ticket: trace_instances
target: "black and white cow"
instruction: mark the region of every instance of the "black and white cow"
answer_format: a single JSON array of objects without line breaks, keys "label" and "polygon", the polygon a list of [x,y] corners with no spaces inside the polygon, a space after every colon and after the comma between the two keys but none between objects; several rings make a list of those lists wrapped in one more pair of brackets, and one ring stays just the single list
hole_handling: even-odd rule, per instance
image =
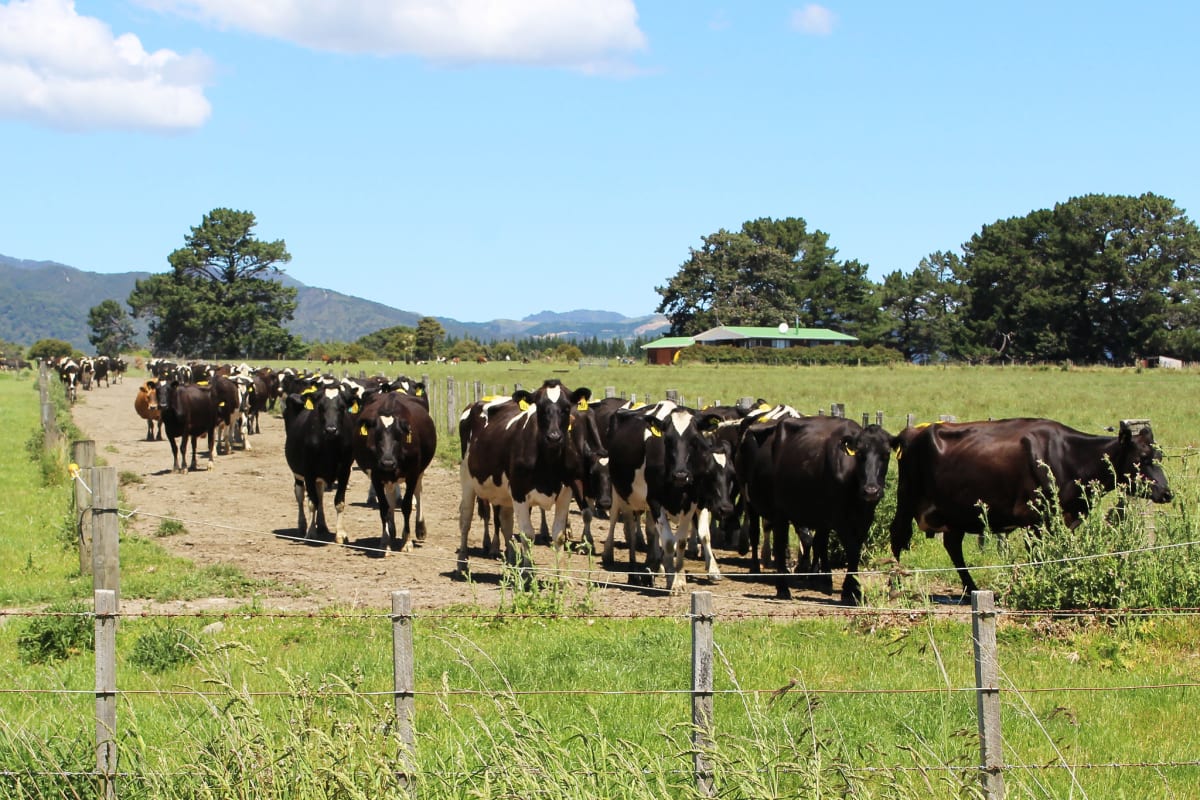
[{"label": "black and white cow", "polygon": [[460,419],[460,431],[464,437],[460,479],[462,490],[459,513],[461,540],[458,555],[458,572],[468,574],[468,535],[478,499],[499,508],[501,531],[506,541],[506,557],[511,565],[519,561],[524,570],[532,565],[529,550],[534,538],[531,508],[554,509],[552,539],[556,547],[563,543],[572,482],[579,473],[579,457],[569,432],[572,410],[592,396],[588,388],[569,389],[553,378],[533,392],[518,390],[510,397],[490,402],[480,401],[470,406]]},{"label": "black and white cow", "polygon": [[[425,525],[421,515],[420,500],[423,475],[436,452],[436,430],[426,405],[419,400],[402,392],[386,391],[374,393],[368,396],[357,418],[354,433],[354,453],[357,464],[370,477],[375,497],[379,499],[379,508],[382,528],[380,546],[383,553],[389,548],[405,551],[411,551],[410,522],[415,500],[417,513],[415,528],[417,541],[424,541]],[[403,530],[398,542],[396,535],[395,512],[398,503],[403,515]],[[404,496],[397,501],[400,482],[404,482]]]},{"label": "black and white cow", "polygon": [[[349,476],[354,462],[352,428],[357,410],[351,393],[337,381],[315,381],[300,391],[287,396],[283,412],[285,427],[285,457],[294,477],[294,490],[298,508],[298,528],[305,538],[328,529],[324,511],[324,493],[330,488],[336,486],[334,502],[335,512],[334,539],[339,544],[347,540],[342,521]],[[311,517],[311,525],[305,519],[305,496]]]},{"label": "black and white cow", "polygon": [[[606,567],[612,566],[614,533],[617,521],[624,523],[630,558],[630,583],[642,583],[636,564],[637,547],[632,535],[634,514],[645,512],[648,539],[647,572],[665,574],[667,589],[676,594],[685,590],[684,549],[694,527],[699,510],[707,504],[727,514],[730,510],[726,466],[730,453],[705,434],[713,432],[721,419],[715,415],[702,415],[667,400],[650,406],[617,410],[610,418],[608,436],[609,466],[613,489],[613,509],[602,559]],[[716,573],[710,547],[705,543],[710,560],[710,574]]]}]

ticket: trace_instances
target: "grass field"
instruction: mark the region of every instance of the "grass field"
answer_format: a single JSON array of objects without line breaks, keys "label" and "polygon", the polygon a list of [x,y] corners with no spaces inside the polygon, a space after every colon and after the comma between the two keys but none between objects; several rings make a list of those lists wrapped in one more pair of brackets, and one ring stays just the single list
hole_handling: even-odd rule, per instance
[{"label": "grass field", "polygon": [[[195,597],[218,592],[246,597],[245,609],[232,615],[123,620],[118,636],[119,709],[121,797],[372,798],[391,795],[396,746],[385,723],[392,698],[390,619],[341,609],[303,619],[261,613],[249,584],[230,574],[200,580],[186,563],[175,563],[148,541],[122,540],[123,596]],[[684,618],[610,619],[598,614],[521,617],[460,610],[416,619],[417,783],[422,797],[691,798],[689,623]],[[974,794],[977,750],[973,667],[969,625],[916,611],[896,615],[864,610],[832,620],[718,619],[714,761],[720,797],[958,798]],[[1045,615],[1012,619],[999,629],[1008,797],[1200,798],[1200,778],[1191,731],[1200,630],[1193,613],[1164,610],[1077,623]],[[454,374],[457,383],[480,381],[492,388],[559,376],[568,385],[654,396],[675,388],[688,403],[749,395],[789,403],[807,412],[841,401],[852,418],[881,409],[888,421],[951,414],[964,418],[1046,415],[1093,433],[1126,417],[1149,417],[1168,455],[1167,472],[1181,500],[1158,513],[1160,536],[1188,536],[1198,481],[1186,457],[1200,435],[1190,404],[1196,373],[1010,368],[795,369],[615,367],[543,374],[491,364]],[[33,620],[51,620],[59,637],[82,615],[32,616],[25,611],[89,596],[68,541],[66,485],[43,487],[40,469],[25,447],[40,435],[33,382],[0,375],[0,409],[11,423],[0,432],[0,492],[13,500],[0,508],[0,608],[0,665],[0,793],[12,797],[91,797],[91,779],[84,774],[91,766],[93,661],[85,645],[42,664],[22,659]],[[939,544],[921,540],[913,562],[945,563]],[[451,368],[439,367],[430,384],[442,386]],[[994,544],[967,560],[999,556]]]}]

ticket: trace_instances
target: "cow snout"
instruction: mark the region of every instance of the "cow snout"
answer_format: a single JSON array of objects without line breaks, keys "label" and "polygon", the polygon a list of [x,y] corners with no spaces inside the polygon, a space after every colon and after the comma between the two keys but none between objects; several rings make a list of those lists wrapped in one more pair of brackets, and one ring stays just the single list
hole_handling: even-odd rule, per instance
[{"label": "cow snout", "polygon": [[863,500],[874,503],[878,502],[882,499],[883,493],[883,487],[878,484],[868,484],[863,487],[861,493]]},{"label": "cow snout", "polygon": [[390,471],[394,471],[397,466],[397,461],[394,455],[388,452],[379,458],[379,466],[381,470]]},{"label": "cow snout", "polygon": [[691,484],[692,480],[692,476],[690,472],[686,470],[677,470],[672,473],[672,481],[676,487],[685,487]]}]

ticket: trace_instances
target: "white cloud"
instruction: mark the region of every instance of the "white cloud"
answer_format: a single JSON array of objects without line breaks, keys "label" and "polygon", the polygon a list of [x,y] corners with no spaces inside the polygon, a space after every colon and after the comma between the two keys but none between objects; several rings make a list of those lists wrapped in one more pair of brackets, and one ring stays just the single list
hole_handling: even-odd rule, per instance
[{"label": "white cloud", "polygon": [[315,50],[388,56],[411,55],[437,62],[462,63],[493,62],[567,67],[594,73],[647,45],[633,0],[388,0],[137,0],[146,6],[203,20],[215,25],[284,40]]},{"label": "white cloud", "polygon": [[809,4],[801,9],[794,11],[791,17],[791,24],[794,29],[802,33],[810,35],[827,36],[832,34],[836,17],[828,8],[818,4]]},{"label": "white cloud", "polygon": [[202,90],[210,66],[203,56],[182,56],[170,50],[146,51],[138,37],[129,33],[115,36],[108,24],[94,18],[79,15],[72,0],[16,0],[0,6],[0,118],[16,118],[67,130],[130,129],[170,131],[200,127],[209,117],[212,109]]}]

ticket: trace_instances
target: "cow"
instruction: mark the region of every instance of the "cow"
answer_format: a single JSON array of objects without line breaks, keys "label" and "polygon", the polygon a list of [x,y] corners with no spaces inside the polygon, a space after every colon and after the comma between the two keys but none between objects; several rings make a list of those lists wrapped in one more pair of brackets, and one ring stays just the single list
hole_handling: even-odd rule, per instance
[{"label": "cow", "polygon": [[109,377],[112,360],[107,356],[101,355],[93,359],[94,382],[98,389],[102,381],[106,387],[111,385]]},{"label": "cow", "polygon": [[67,357],[58,362],[56,366],[68,400],[71,405],[77,401],[80,379],[80,364],[74,360]]},{"label": "cow", "polygon": [[218,419],[217,401],[211,387],[183,383],[173,380],[159,380],[156,387],[158,404],[164,428],[172,450],[174,471],[182,473],[187,470],[187,448],[189,437],[191,444],[191,470],[197,469],[196,447],[199,436],[207,435],[208,461],[206,468],[212,470],[214,463],[214,437]]},{"label": "cow", "polygon": [[[714,442],[703,434],[715,430],[721,419],[716,415],[702,415],[667,400],[656,404],[634,409],[619,408],[609,419],[608,448],[613,501],[609,530],[601,560],[607,568],[613,564],[614,531],[618,520],[624,524],[629,555],[631,583],[653,582],[654,575],[665,573],[666,587],[672,593],[684,592],[683,555],[699,509],[713,495],[712,484],[727,475],[718,467],[729,451],[714,455]],[[637,548],[632,526],[634,513],[645,512],[649,546],[644,573],[638,573],[636,560]],[[728,513],[728,483],[724,484],[722,513]]]},{"label": "cow", "polygon": [[135,410],[139,416],[147,421],[147,441],[162,440],[162,416],[158,405],[157,390],[157,382],[152,379],[146,381],[138,388],[138,392],[134,399]]},{"label": "cow", "polygon": [[232,454],[235,438],[240,437],[246,450],[252,449],[248,437],[242,435],[242,412],[245,388],[245,384],[225,375],[216,374],[210,380],[198,382],[198,385],[210,385],[217,402],[218,421],[216,435],[218,450],[224,441],[226,454]]},{"label": "cow", "polygon": [[[324,494],[327,489],[336,485],[334,501],[335,515],[334,538],[338,544],[347,542],[342,520],[349,477],[354,462],[352,426],[358,410],[351,392],[336,381],[322,380],[313,382],[301,391],[287,395],[283,412],[285,427],[285,457],[294,478],[294,491],[298,508],[298,528],[306,540],[322,530],[328,531],[324,510]],[[311,517],[311,526],[305,519],[305,497]]]},{"label": "cow", "polygon": [[897,560],[911,542],[913,522],[930,536],[941,531],[945,548],[961,580],[967,597],[977,588],[966,567],[961,546],[966,533],[1005,532],[1042,524],[1046,504],[1056,498],[1065,524],[1074,529],[1089,510],[1089,487],[1097,486],[1106,493],[1120,487],[1125,491],[1148,494],[1153,503],[1169,503],[1173,498],[1150,425],[1146,421],[1123,420],[1117,436],[1088,434],[1045,418],[1016,418],[1003,420],[936,424],[905,429],[900,437],[896,512],[890,527],[891,550]]},{"label": "cow", "polygon": [[759,496],[754,481],[749,484],[751,502],[760,509],[769,507],[775,564],[782,569],[776,583],[777,598],[791,598],[786,562],[789,527],[812,529],[811,562],[817,588],[832,594],[832,575],[828,549],[830,533],[836,533],[846,557],[847,573],[842,585],[841,602],[861,604],[862,590],[856,575],[878,504],[883,499],[892,448],[897,439],[879,425],[861,426],[852,420],[836,417],[783,418],[771,425],[769,439],[755,457],[754,473],[769,473],[769,499]]},{"label": "cow", "polygon": [[[572,480],[578,473],[578,457],[569,429],[572,410],[592,396],[588,388],[569,389],[555,379],[548,379],[535,391],[518,390],[510,397],[488,403],[480,400],[468,408],[460,419],[460,432],[464,432],[460,478],[462,492],[459,511],[460,539],[458,573],[465,576],[469,573],[467,541],[477,498],[500,508],[501,532],[505,539],[508,564],[521,566],[523,583],[528,581],[532,564],[529,551],[534,535],[530,508],[555,509],[552,538],[555,547],[563,543]],[[514,518],[519,530],[514,534]]]},{"label": "cow", "polygon": [[[382,529],[379,548],[385,553],[389,547],[404,552],[411,550],[410,521],[414,499],[417,503],[416,540],[423,541],[425,537],[425,526],[420,509],[420,498],[423,473],[433,459],[436,449],[436,429],[425,404],[403,392],[377,392],[369,396],[360,411],[355,426],[353,444],[355,462],[370,478],[379,507]],[[401,537],[397,542],[395,516],[400,481],[404,481],[404,496],[399,502],[404,521]]]},{"label": "cow", "polygon": [[128,363],[126,359],[120,355],[112,359],[111,370],[113,377],[113,382],[119,383],[123,382],[124,375],[128,368]]},{"label": "cow", "polygon": [[582,540],[594,551],[594,542],[591,531],[591,520],[597,513],[606,514],[611,506],[611,478],[608,455],[599,428],[597,416],[588,402],[584,399],[572,410],[569,430],[576,450],[579,454],[579,471],[572,485],[573,498],[580,509],[583,522]]},{"label": "cow", "polygon": [[93,381],[95,368],[94,363],[94,359],[90,357],[82,357],[79,362],[79,385],[86,391],[91,391],[93,385]]}]

